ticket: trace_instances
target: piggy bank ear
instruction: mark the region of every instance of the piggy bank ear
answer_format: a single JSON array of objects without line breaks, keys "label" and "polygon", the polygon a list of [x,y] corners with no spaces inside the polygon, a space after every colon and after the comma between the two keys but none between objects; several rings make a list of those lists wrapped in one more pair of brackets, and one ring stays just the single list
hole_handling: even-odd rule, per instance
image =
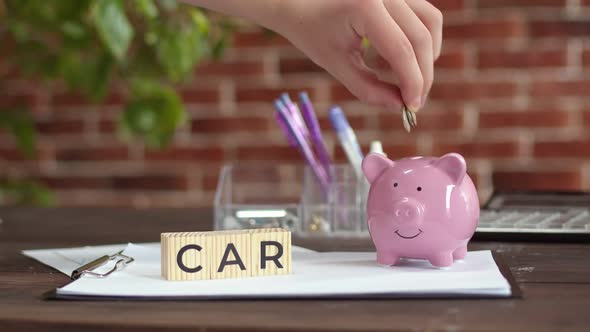
[{"label": "piggy bank ear", "polygon": [[382,155],[377,153],[371,153],[364,158],[362,164],[362,168],[365,175],[369,183],[373,183],[386,169],[392,166],[395,163]]},{"label": "piggy bank ear", "polygon": [[455,184],[461,183],[463,179],[466,174],[467,168],[466,163],[463,157],[456,153],[450,153],[441,157],[435,161],[434,165],[448,174]]}]

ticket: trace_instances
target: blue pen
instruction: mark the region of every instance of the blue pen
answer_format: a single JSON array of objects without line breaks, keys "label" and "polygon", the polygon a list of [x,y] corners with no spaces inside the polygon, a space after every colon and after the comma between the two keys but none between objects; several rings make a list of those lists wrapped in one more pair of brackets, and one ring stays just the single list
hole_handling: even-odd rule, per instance
[{"label": "blue pen", "polygon": [[363,155],[354,132],[350,126],[343,112],[339,106],[333,106],[329,112],[329,117],[339,140],[348,159],[356,174],[359,179],[363,178],[361,166]]},{"label": "blue pen", "polygon": [[300,93],[301,108],[301,112],[308,128],[310,133],[311,141],[313,142],[316,153],[329,177],[330,173],[329,169],[331,162],[325,143],[322,136],[320,126],[312,104],[307,93],[304,92]]},{"label": "blue pen", "polygon": [[275,100],[275,105],[280,119],[287,130],[285,133],[288,137],[292,137],[297,144],[300,152],[320,183],[324,191],[327,192],[329,182],[327,174],[324,169],[315,158],[313,152],[305,139],[290,116],[289,112],[279,100]]}]

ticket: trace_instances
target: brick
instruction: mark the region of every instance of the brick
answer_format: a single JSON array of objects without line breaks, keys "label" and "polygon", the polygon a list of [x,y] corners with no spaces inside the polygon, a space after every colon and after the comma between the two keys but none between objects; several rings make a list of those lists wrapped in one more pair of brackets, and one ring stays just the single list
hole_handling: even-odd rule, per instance
[{"label": "brick", "polygon": [[[436,111],[436,112],[426,109],[419,111],[417,114],[418,126],[413,131],[433,131],[456,130],[463,128],[463,112],[457,111]],[[400,112],[388,112],[379,114],[379,129],[384,131],[395,130],[402,130],[402,121]]]},{"label": "brick", "polygon": [[203,62],[197,67],[196,74],[197,78],[203,76],[210,77],[222,76],[226,77],[249,76],[253,76],[262,75],[264,71],[264,66],[262,61],[246,60],[237,60],[233,61],[217,61]]},{"label": "brick", "polygon": [[218,89],[212,89],[189,87],[182,87],[179,92],[182,99],[184,103],[216,103],[220,100],[220,95]]},{"label": "brick", "polygon": [[583,113],[583,119],[585,126],[590,127],[590,110],[589,110]]},{"label": "brick", "polygon": [[480,113],[479,118],[479,127],[484,129],[497,128],[513,128],[517,127],[528,128],[550,128],[567,127],[569,123],[569,115],[567,112],[559,111],[548,111],[526,112],[518,112],[502,111],[504,112],[484,113]]},{"label": "brick", "polygon": [[227,117],[223,118],[195,119],[191,121],[191,131],[194,133],[229,133],[237,131],[245,131],[249,132],[258,131],[266,131],[269,127],[269,118],[257,117],[250,116],[252,117]]},{"label": "brick", "polygon": [[465,50],[461,48],[455,49],[447,50],[443,51],[435,63],[435,69],[460,69],[465,67],[466,61]]},{"label": "brick", "polygon": [[0,94],[0,108],[16,108],[20,107],[33,108],[40,104],[40,100],[38,95],[34,92],[29,92],[31,93],[26,93],[10,95],[4,93]]},{"label": "brick", "polygon": [[359,99],[353,95],[344,85],[338,84],[334,84],[336,85],[332,85],[330,89],[331,99],[332,102],[336,103],[348,101],[355,101]]},{"label": "brick", "polygon": [[535,20],[530,23],[529,32],[531,36],[536,37],[584,37],[588,35],[588,31],[590,31],[590,21],[586,20],[563,20],[559,21],[553,20]]},{"label": "brick", "polygon": [[442,11],[448,11],[459,10],[465,8],[465,0],[430,0],[429,2],[437,8]]},{"label": "brick", "polygon": [[179,175],[151,174],[143,174],[145,175],[129,176],[115,176],[111,178],[111,185],[112,189],[121,190],[188,190],[189,188],[188,180],[185,176]]},{"label": "brick", "polygon": [[538,97],[561,97],[565,96],[586,97],[590,88],[590,79],[586,79],[582,80],[560,81],[536,81],[532,82],[530,90],[531,96]]},{"label": "brick", "polygon": [[535,143],[534,148],[534,156],[538,158],[552,157],[557,158],[564,158],[571,157],[586,158],[590,157],[590,140],[575,140],[571,141],[561,141],[539,142]]},{"label": "brick", "polygon": [[481,21],[482,20],[470,21],[465,23],[449,24],[443,26],[443,35],[446,40],[451,40],[470,39],[480,41],[492,39],[504,39],[524,36],[525,31],[525,27],[522,19],[516,18],[502,18],[504,19]]},{"label": "brick", "polygon": [[482,98],[490,98],[511,97],[517,95],[517,87],[515,82],[441,82],[435,82],[429,94],[429,98],[434,99],[457,100],[455,101],[476,100]]},{"label": "brick", "polygon": [[110,120],[101,120],[98,125],[98,128],[99,132],[104,133],[112,133],[116,131],[117,129],[117,125],[116,121]]},{"label": "brick", "polygon": [[100,147],[85,147],[63,148],[58,148],[56,152],[56,160],[61,161],[116,161],[127,160],[129,157],[129,151],[127,147],[123,146],[102,146]]},{"label": "brick", "polygon": [[271,145],[269,146],[242,146],[237,148],[237,159],[247,161],[259,160],[270,161],[279,161],[302,162],[303,158],[296,148],[288,146],[281,146]]},{"label": "brick", "polygon": [[[402,143],[398,144],[383,142],[383,150],[385,154],[387,154],[388,158],[393,159],[398,159],[418,155],[418,146],[414,143]],[[370,147],[363,147],[363,151],[369,151]]]},{"label": "brick", "polygon": [[68,92],[66,93],[60,93],[52,95],[52,105],[55,107],[61,107],[80,106],[92,104],[96,103],[104,105],[114,106],[121,105],[125,103],[125,99],[121,93],[115,92],[108,95],[103,99],[96,102],[91,101],[88,97],[82,95],[77,93]]},{"label": "brick", "polygon": [[454,152],[458,153],[466,157],[473,158],[501,158],[518,157],[519,147],[518,142],[466,142],[457,144],[447,143],[435,143],[433,146],[433,155],[443,155],[447,153]]},{"label": "brick", "polygon": [[269,32],[261,30],[256,30],[258,31],[238,32],[233,35],[233,40],[232,45],[237,48],[248,47],[258,47],[281,46],[290,45],[289,41],[283,37],[273,32]]},{"label": "brick", "polygon": [[282,74],[305,73],[320,73],[324,72],[324,69],[313,62],[312,60],[304,58],[296,59],[283,59],[285,58],[279,60],[279,72]]},{"label": "brick", "polygon": [[126,190],[185,190],[189,189],[188,181],[186,177],[181,175],[145,174],[144,175],[128,176],[54,176],[39,177],[39,180],[51,188],[58,189],[103,189]]},{"label": "brick", "polygon": [[75,189],[106,189],[110,187],[110,181],[108,178],[88,176],[89,177],[79,176],[48,176],[37,179],[42,183],[52,189],[70,190]]},{"label": "brick", "polygon": [[271,104],[275,99],[279,97],[281,93],[285,92],[289,93],[292,99],[297,98],[298,94],[303,91],[307,91],[311,100],[315,100],[315,92],[313,88],[304,86],[296,87],[279,87],[275,88],[265,87],[257,87],[239,86],[236,91],[236,100],[239,102],[262,102]]},{"label": "brick", "polygon": [[145,152],[144,160],[153,161],[222,161],[224,158],[224,150],[220,147],[205,147],[201,148],[191,147],[169,147],[162,150],[149,150]]},{"label": "brick", "polygon": [[557,8],[566,6],[566,0],[491,0],[481,0],[476,3],[479,8],[523,8],[540,7],[544,7]]},{"label": "brick", "polygon": [[9,161],[22,161],[28,159],[21,151],[15,148],[0,148],[0,160]]},{"label": "brick", "polygon": [[[417,144],[413,143],[402,143],[396,144],[383,142],[383,149],[385,154],[391,159],[398,159],[410,156],[414,156],[418,154]],[[338,163],[347,163],[348,160],[344,151],[341,146],[337,144],[334,151],[334,161]],[[369,151],[370,147],[367,145],[362,145],[361,147],[362,151]]]},{"label": "brick", "polygon": [[581,190],[582,184],[582,177],[580,172],[576,170],[564,171],[553,171],[549,172],[531,171],[497,171],[493,173],[492,179],[495,189],[504,190],[575,190],[573,191]]},{"label": "brick", "polygon": [[206,191],[215,191],[217,188],[219,180],[219,174],[210,174],[213,176],[205,176],[202,180],[202,189]]},{"label": "brick", "polygon": [[559,67],[567,65],[567,51],[565,47],[557,50],[533,50],[511,51],[502,51],[488,50],[479,52],[478,57],[478,67],[484,69],[495,68],[493,69],[503,68],[526,69],[548,67]]},{"label": "brick", "polygon": [[590,49],[584,49],[582,55],[582,62],[585,67],[590,67]]},{"label": "brick", "polygon": [[[354,130],[359,130],[367,128],[366,117],[362,115],[347,115],[346,117],[349,124]],[[323,132],[330,132],[333,126],[328,116],[318,116],[318,122]]]},{"label": "brick", "polygon": [[84,124],[82,120],[69,120],[62,119],[58,120],[53,120],[39,121],[36,125],[37,129],[39,133],[48,135],[65,134],[81,134],[84,132],[85,128]]},{"label": "brick", "polygon": [[[257,164],[254,166],[251,165],[242,167],[235,167],[232,171],[232,176],[235,178],[233,183],[238,184],[266,183],[270,182],[275,183],[283,180],[281,174],[280,169],[274,165],[270,163],[264,164]],[[208,174],[212,174],[211,172]]]},{"label": "brick", "polygon": [[37,146],[36,150],[34,155],[30,157],[26,156],[21,150],[15,147],[0,148],[0,161],[15,161],[38,160],[49,160],[53,158],[53,152],[51,148],[41,146]]}]

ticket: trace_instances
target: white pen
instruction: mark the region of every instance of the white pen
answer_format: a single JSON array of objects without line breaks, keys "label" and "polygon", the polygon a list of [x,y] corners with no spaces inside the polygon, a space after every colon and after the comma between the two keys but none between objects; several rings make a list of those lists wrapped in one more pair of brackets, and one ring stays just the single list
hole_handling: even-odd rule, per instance
[{"label": "white pen", "polygon": [[340,107],[334,105],[329,112],[329,117],[342,147],[348,159],[356,174],[357,178],[363,178],[361,166],[363,155],[355,135]]},{"label": "white pen", "polygon": [[370,153],[377,153],[382,155],[386,157],[387,156],[384,152],[383,150],[382,143],[379,141],[372,141],[370,145]]}]

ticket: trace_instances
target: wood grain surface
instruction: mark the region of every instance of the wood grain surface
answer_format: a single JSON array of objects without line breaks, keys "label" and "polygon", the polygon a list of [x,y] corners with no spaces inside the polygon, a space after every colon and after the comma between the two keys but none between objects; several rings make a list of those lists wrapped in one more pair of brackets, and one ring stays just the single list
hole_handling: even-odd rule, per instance
[{"label": "wood grain surface", "polygon": [[[470,250],[492,249],[508,264],[523,293],[522,299],[419,300],[352,300],[194,301],[147,302],[143,301],[44,301],[41,294],[68,282],[68,277],[20,254],[23,249],[49,248],[116,243],[159,241],[162,232],[211,230],[213,212],[209,209],[172,209],[150,210],[114,209],[56,209],[0,208],[0,331],[111,331],[115,330],[140,331],[188,330],[195,331],[457,331],[590,331],[590,244],[561,244],[478,242],[471,243]],[[293,237],[293,244],[305,246],[318,250],[347,250],[356,251],[373,250],[369,240],[304,240]]]}]

